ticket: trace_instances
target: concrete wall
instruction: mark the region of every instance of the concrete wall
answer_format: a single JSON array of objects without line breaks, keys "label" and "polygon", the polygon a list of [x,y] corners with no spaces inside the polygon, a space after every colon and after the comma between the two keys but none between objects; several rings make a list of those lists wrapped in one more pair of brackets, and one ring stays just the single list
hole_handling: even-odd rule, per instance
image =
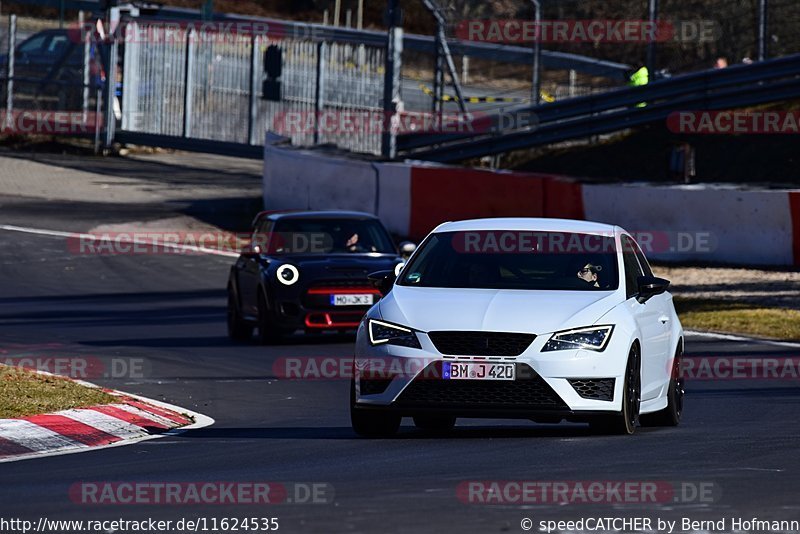
[{"label": "concrete wall", "polygon": [[788,193],[784,191],[748,191],[691,187],[645,187],[609,185],[582,187],[586,219],[617,224],[632,232],[650,232],[671,237],[669,245],[660,247],[649,255],[664,260],[695,261],[715,261],[729,263],[775,265],[794,265],[794,246],[795,232]]}]

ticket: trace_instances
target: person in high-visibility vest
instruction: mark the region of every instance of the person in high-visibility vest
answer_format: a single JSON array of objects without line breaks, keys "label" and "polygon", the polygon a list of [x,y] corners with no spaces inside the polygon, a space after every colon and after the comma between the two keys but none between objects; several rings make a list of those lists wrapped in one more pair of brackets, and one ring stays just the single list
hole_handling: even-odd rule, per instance
[{"label": "person in high-visibility vest", "polygon": [[[646,66],[642,66],[642,67],[635,71],[629,78],[629,85],[636,87],[641,86],[647,85],[649,82],[649,72]],[[637,104],[637,107],[645,107],[646,103],[641,103]]]}]

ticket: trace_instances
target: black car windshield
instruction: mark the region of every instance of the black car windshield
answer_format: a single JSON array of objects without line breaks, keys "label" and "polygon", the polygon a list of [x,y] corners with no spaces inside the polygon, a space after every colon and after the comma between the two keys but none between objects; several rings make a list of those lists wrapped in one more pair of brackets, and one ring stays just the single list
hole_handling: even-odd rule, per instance
[{"label": "black car windshield", "polygon": [[289,254],[328,254],[351,253],[373,253],[396,254],[395,247],[388,233],[379,221],[371,219],[320,218],[298,219],[279,219],[275,224],[270,234],[268,248],[269,253],[278,255]]},{"label": "black car windshield", "polygon": [[398,285],[421,287],[543,290],[577,290],[594,291],[613,290],[618,287],[618,268],[614,236],[558,232],[478,231],[474,232],[447,232],[434,234],[426,240],[412,260],[403,270]]}]

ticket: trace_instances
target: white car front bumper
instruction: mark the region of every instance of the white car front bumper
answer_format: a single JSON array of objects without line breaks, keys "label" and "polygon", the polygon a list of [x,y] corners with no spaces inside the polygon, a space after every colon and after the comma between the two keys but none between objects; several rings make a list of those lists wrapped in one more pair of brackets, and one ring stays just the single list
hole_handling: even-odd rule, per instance
[{"label": "white car front bumper", "polygon": [[[360,406],[384,407],[410,413],[442,410],[467,416],[505,416],[524,417],[550,414],[569,418],[572,413],[620,412],[625,369],[630,348],[629,341],[625,335],[612,335],[604,351],[576,350],[541,352],[551,334],[538,335],[521,355],[487,358],[472,356],[466,357],[441,354],[426,333],[416,333],[422,349],[383,344],[375,346],[370,344],[364,322],[359,329],[355,352],[355,401]],[[510,382],[492,381],[448,381],[441,378],[441,365],[443,361],[457,362],[487,361],[492,363],[513,362],[517,365],[517,382],[522,378],[534,380],[544,396],[522,394],[516,397],[515,388],[523,383],[506,387]],[[413,407],[404,402],[413,390],[410,386],[421,381],[439,381],[439,384],[424,384],[426,390],[434,392],[433,400],[428,407],[415,394]],[[597,400],[597,391],[591,390],[597,383],[609,388],[608,380],[613,380],[613,396],[608,400]],[[441,382],[472,382],[451,399],[441,397],[447,395],[449,386]],[[362,390],[362,379],[369,380],[377,377],[385,381],[376,387],[374,382]],[[582,395],[570,380],[586,380]],[[489,394],[491,387],[502,393],[496,399]],[[471,399],[470,392],[480,392],[477,397]],[[555,404],[546,398],[555,395]],[[525,405],[526,399],[534,399],[529,405]],[[548,401],[538,404],[539,397]]]}]

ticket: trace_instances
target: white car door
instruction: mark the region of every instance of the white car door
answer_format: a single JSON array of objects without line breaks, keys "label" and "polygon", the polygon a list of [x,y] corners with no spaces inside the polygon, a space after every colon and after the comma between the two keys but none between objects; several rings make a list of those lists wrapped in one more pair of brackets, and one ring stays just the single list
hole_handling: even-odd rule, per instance
[{"label": "white car door", "polygon": [[[662,386],[655,396],[661,395],[668,386],[672,371],[670,361],[673,355],[672,339],[671,338],[673,315],[673,307],[671,301],[671,297],[665,293],[654,296],[645,303],[658,311],[658,315],[657,320],[661,330],[658,342],[659,352],[660,357],[659,366],[655,369],[657,382]],[[647,260],[638,244],[634,243],[634,251],[645,276],[654,276],[653,272]]]},{"label": "white car door", "polygon": [[666,312],[665,295],[658,295],[641,304],[637,299],[638,293],[638,277],[652,274],[645,259],[645,268],[641,265],[636,253],[638,247],[630,236],[623,235],[622,239],[626,292],[628,299],[626,303],[641,333],[642,352],[641,357],[641,400],[646,401],[657,397],[662,393],[665,377],[669,372],[666,354],[669,340],[669,316]]}]

